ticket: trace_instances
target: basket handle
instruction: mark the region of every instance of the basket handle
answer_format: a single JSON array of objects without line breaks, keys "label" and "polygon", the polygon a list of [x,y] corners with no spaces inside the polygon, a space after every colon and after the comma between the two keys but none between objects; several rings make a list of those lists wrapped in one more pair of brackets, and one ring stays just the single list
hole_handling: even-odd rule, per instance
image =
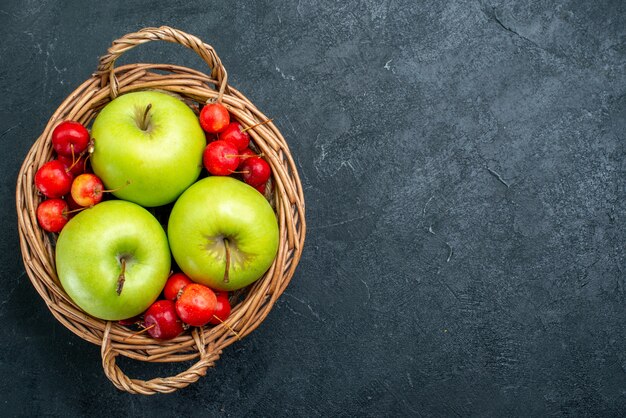
[{"label": "basket handle", "polygon": [[100,58],[96,75],[100,75],[102,82],[102,86],[105,86],[108,78],[111,100],[119,95],[119,84],[115,75],[114,66],[115,62],[122,54],[138,45],[152,41],[159,40],[180,44],[195,51],[211,69],[211,77],[217,80],[219,91],[217,101],[221,102],[224,93],[227,87],[227,73],[215,51],[212,46],[204,43],[197,37],[167,26],[162,26],[158,28],[150,27],[142,29],[137,32],[127,34],[113,42],[107,53]]},{"label": "basket handle", "polygon": [[205,375],[208,368],[213,367],[221,352],[213,352],[211,344],[208,351],[205,346],[203,333],[199,332],[197,328],[192,332],[193,337],[200,352],[200,360],[194,364],[187,370],[175,376],[163,378],[155,378],[147,381],[135,379],[131,379],[125,375],[117,365],[115,360],[119,353],[112,346],[110,332],[112,323],[108,320],[104,331],[101,349],[102,363],[105,374],[118,389],[131,393],[136,394],[150,395],[158,393],[170,393],[187,386],[195,382],[201,377]]}]

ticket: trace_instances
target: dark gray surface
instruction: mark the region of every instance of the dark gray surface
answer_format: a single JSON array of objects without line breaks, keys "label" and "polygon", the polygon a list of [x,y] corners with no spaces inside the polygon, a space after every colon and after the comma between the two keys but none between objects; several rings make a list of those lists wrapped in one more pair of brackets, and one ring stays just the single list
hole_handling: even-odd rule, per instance
[{"label": "dark gray surface", "polygon": [[[3,1],[1,6],[0,131],[3,151],[1,268],[5,292],[0,299],[0,374],[0,405],[9,415],[96,416],[433,416],[621,415],[626,408],[625,169],[626,12],[623,1],[501,2],[282,1],[229,4],[225,2],[117,2]],[[57,105],[90,74],[113,39],[142,27],[168,24],[197,35],[215,47],[229,71],[230,81],[278,124],[290,145],[304,184],[309,226],[305,252],[293,281],[263,325],[245,340],[227,349],[215,369],[198,383],[175,394],[141,397],[118,392],[102,374],[98,348],[79,339],[54,320],[24,274],[18,247],[13,193],[20,163]],[[201,62],[185,49],[171,45],[146,45],[121,60],[177,63],[202,68]],[[149,365],[127,361],[121,365],[133,378],[177,374],[185,365]]]}]

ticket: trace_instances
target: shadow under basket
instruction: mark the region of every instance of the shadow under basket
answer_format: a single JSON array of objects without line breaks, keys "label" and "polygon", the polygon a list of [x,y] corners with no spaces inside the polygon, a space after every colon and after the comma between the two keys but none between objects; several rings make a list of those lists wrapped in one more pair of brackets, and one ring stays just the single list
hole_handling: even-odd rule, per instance
[{"label": "shadow under basket", "polygon": [[[244,95],[227,84],[227,73],[213,48],[196,37],[169,27],[143,29],[126,35],[115,41],[100,61],[97,71],[65,99],[51,117],[45,129],[27,154],[17,179],[16,200],[21,251],[26,272],[35,288],[57,320],[78,336],[101,347],[102,366],[106,375],[118,389],[128,392],[147,395],[172,392],[196,382],[219,358],[224,348],[249,334],[261,324],[289,283],[300,259],[305,239],[305,207],[301,183],[286,141],[272,122],[248,130],[253,144],[271,166],[272,175],[266,195],[274,207],[279,226],[280,240],[276,259],[263,277],[250,286],[233,294],[233,309],[228,319],[219,325],[192,328],[173,340],[158,341],[145,334],[137,335],[130,329],[115,322],[97,319],[83,312],[65,293],[56,274],[54,250],[56,235],[47,233],[37,225],[36,208],[42,199],[34,185],[35,172],[46,162],[53,158],[51,136],[53,130],[61,121],[74,120],[88,127],[101,108],[119,95],[134,91],[150,89],[175,94],[196,110],[207,101],[216,100],[225,105],[234,118],[249,127],[268,120]],[[138,45],[155,40],[177,43],[193,50],[206,62],[211,70],[209,75],[186,67],[162,64],[131,64],[114,68],[115,61],[126,51]],[[148,362],[178,362],[198,360],[186,370],[175,376],[145,380],[130,379],[116,364],[117,355]]]}]

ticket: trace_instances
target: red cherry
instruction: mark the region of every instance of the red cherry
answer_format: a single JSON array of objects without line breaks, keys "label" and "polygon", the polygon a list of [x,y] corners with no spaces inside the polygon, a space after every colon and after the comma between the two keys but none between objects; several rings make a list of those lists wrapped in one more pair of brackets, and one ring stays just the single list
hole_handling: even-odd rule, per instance
[{"label": "red cherry", "polygon": [[71,196],[76,203],[83,207],[90,207],[100,202],[103,197],[104,187],[100,178],[93,174],[85,173],[75,178],[71,186]]},{"label": "red cherry", "polygon": [[220,292],[216,294],[217,302],[214,314],[209,321],[209,323],[216,325],[224,321],[229,317],[231,310],[230,302],[228,297],[228,293],[224,292]]},{"label": "red cherry", "polygon": [[240,151],[239,156],[240,154],[240,158],[244,159],[255,156],[260,156],[256,152],[249,148],[245,148],[244,150]]},{"label": "red cherry", "polygon": [[211,133],[205,132],[205,139],[207,144],[214,141],[218,139],[218,134]]},{"label": "red cherry", "polygon": [[261,194],[265,195],[266,187],[266,183],[263,183],[257,186],[254,186],[256,190],[260,192]]},{"label": "red cherry", "polygon": [[184,287],[175,304],[177,313],[183,322],[192,326],[203,326],[210,321],[215,311],[217,303],[217,298],[214,292],[209,288],[201,284],[193,283]]},{"label": "red cherry", "polygon": [[260,155],[256,153],[252,150],[253,149],[247,148],[239,152],[239,154],[240,162],[237,168],[237,171],[242,171],[242,167],[245,160],[251,157],[257,157]]},{"label": "red cherry", "polygon": [[71,212],[76,211],[77,213],[78,209],[84,209],[84,207],[78,204],[72,197],[71,192],[64,196],[64,200],[67,202],[70,212],[69,214],[71,219],[71,217],[76,213],[71,213]]},{"label": "red cherry", "polygon": [[164,295],[166,299],[170,300],[175,301],[180,291],[187,285],[192,283],[188,276],[183,273],[175,273],[169,277],[165,285],[164,290]]},{"label": "red cherry", "polygon": [[137,324],[141,322],[139,316],[135,316],[130,318],[119,320],[118,322],[120,325],[129,326]]},{"label": "red cherry", "polygon": [[73,153],[76,156],[85,150],[89,143],[89,133],[83,125],[77,122],[71,121],[64,121],[55,128],[52,134],[52,144],[55,151],[60,155],[71,157]]},{"label": "red cherry", "polygon": [[177,316],[174,302],[167,300],[159,300],[152,304],[144,314],[144,326],[153,338],[165,340],[172,339],[181,334],[184,330],[182,322]]},{"label": "red cherry", "polygon": [[63,163],[57,160],[53,160],[46,163],[38,170],[35,176],[35,184],[38,190],[47,197],[52,198],[59,198],[68,193],[71,188],[73,178],[72,174],[67,171]]},{"label": "red cherry", "polygon": [[254,187],[258,186],[267,182],[271,174],[271,169],[268,163],[260,157],[255,156],[246,158],[242,163],[239,168],[242,173],[242,177],[244,182]]},{"label": "red cherry", "polygon": [[223,140],[232,144],[236,147],[238,151],[242,151],[247,149],[249,143],[250,137],[248,133],[243,131],[241,124],[237,122],[231,122],[219,135],[218,139]]},{"label": "red cherry", "polygon": [[230,122],[230,115],[225,106],[220,103],[217,102],[206,104],[202,109],[199,116],[199,121],[201,126],[206,132],[213,133],[221,132],[227,127]]},{"label": "red cherry", "polygon": [[40,226],[46,231],[55,233],[60,232],[68,221],[68,204],[62,199],[58,198],[54,198],[43,201],[37,208],[37,219]]},{"label": "red cherry", "polygon": [[81,156],[76,156],[74,162],[71,156],[58,155],[58,161],[62,162],[66,168],[74,177],[79,175],[83,173],[85,168],[85,164]]},{"label": "red cherry", "polygon": [[236,170],[239,164],[239,160],[238,151],[234,145],[225,141],[218,140],[208,144],[203,153],[203,162],[206,169],[213,175],[229,175]]}]

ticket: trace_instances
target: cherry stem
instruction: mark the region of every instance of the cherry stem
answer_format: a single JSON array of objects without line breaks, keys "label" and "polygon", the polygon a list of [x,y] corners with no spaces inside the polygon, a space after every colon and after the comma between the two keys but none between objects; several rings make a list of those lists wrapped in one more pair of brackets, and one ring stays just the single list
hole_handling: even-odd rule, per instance
[{"label": "cherry stem", "polygon": [[[70,172],[74,167],[88,151],[89,150],[86,150],[82,152],[78,155],[78,158],[75,158],[74,149],[73,144],[71,144],[72,156],[72,163],[66,170],[66,172]],[[86,158],[85,160],[84,171],[86,170]],[[86,157],[89,158],[89,155]]]},{"label": "cherry stem", "polygon": [[67,172],[70,172],[76,165],[80,160],[81,159],[83,154],[80,154],[78,157],[78,159],[74,159],[75,157],[74,158],[73,147],[72,149],[72,161],[73,161],[71,165],[67,168]]},{"label": "cherry stem", "polygon": [[152,106],[151,102],[150,104],[148,104],[144,112],[141,123],[140,128],[142,130],[146,131],[148,127],[147,125],[148,119],[148,114]]},{"label": "cherry stem", "polygon": [[224,321],[220,318],[214,314],[213,317],[216,319],[234,334],[236,335],[238,340],[241,340],[241,338],[240,334],[236,331]]},{"label": "cherry stem", "polygon": [[269,119],[251,126],[243,129],[241,131],[242,133],[247,131],[251,129],[253,129],[257,127],[268,123],[273,121],[273,119]]},{"label": "cherry stem", "polygon": [[129,339],[146,332],[152,328],[157,324],[153,324],[139,331],[134,333],[127,337],[122,340],[123,342]]},{"label": "cherry stem", "polygon": [[75,209],[72,210],[64,211],[64,215],[65,215],[82,211],[88,208],[86,207],[83,207]]},{"label": "cherry stem", "polygon": [[228,283],[229,281],[230,258],[230,253],[229,242],[227,238],[224,238],[223,241],[224,241],[225,249],[226,262],[225,269],[224,277],[223,279],[224,283]]},{"label": "cherry stem", "polygon": [[87,156],[84,161],[83,171],[86,171],[87,169],[87,163],[91,155],[91,151]]},{"label": "cherry stem", "polygon": [[102,190],[101,193],[103,193],[107,192],[112,193],[118,191],[131,184],[131,181],[129,180],[127,180],[125,184],[119,187],[114,189]]},{"label": "cherry stem", "polygon": [[265,155],[262,153],[253,155],[245,154],[226,154],[225,157],[232,158],[236,157],[243,158],[249,158],[253,156],[262,157]]},{"label": "cherry stem", "polygon": [[117,284],[116,292],[118,296],[121,295],[121,294],[125,280],[126,260],[125,258],[121,258],[121,271],[118,277]]}]

